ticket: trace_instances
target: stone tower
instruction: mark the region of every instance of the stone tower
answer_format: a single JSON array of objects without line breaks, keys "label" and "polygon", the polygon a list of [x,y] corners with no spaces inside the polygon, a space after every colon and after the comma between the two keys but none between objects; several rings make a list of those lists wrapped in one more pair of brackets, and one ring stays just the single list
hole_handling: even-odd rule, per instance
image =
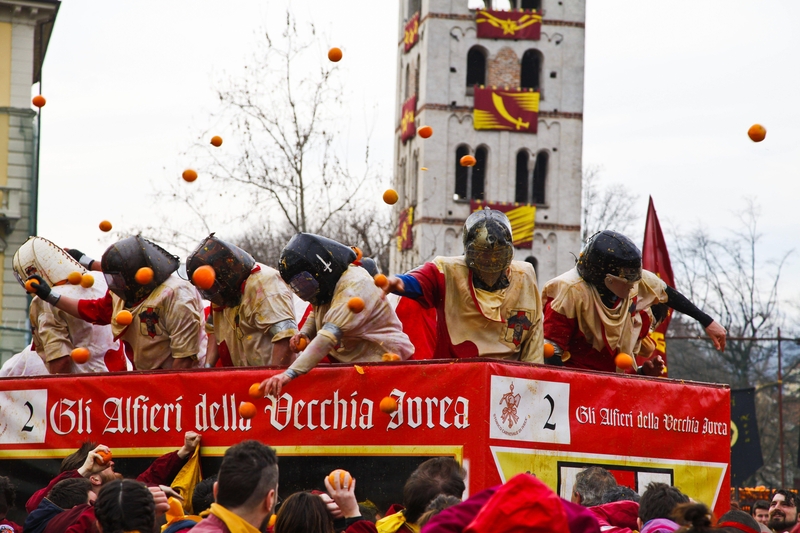
[{"label": "stone tower", "polygon": [[[541,284],[572,267],[580,246],[582,127],[584,71],[585,0],[400,0],[394,185],[401,198],[395,206],[399,237],[391,258],[392,273],[405,271],[437,256],[462,254],[462,225],[471,211],[487,203],[507,211],[514,227],[515,259],[533,262]],[[433,127],[433,135],[424,140],[418,130],[425,125]],[[458,163],[465,154],[476,158],[471,168]]]}]

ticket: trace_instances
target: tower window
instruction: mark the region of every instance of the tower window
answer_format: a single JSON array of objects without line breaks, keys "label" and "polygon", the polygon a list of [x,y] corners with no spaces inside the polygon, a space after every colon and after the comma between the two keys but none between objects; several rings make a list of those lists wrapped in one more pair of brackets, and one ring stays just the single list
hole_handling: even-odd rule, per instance
[{"label": "tower window", "polygon": [[475,153],[476,163],[471,172],[471,182],[470,199],[481,200],[485,199],[485,179],[488,160],[488,150],[484,145],[477,148]]},{"label": "tower window", "polygon": [[485,199],[485,183],[486,171],[488,160],[488,149],[484,146],[478,147],[474,154],[477,163],[472,167],[461,166],[460,161],[463,156],[470,154],[470,148],[465,145],[459,145],[456,150],[455,169],[455,200],[465,200],[470,199],[481,200]]},{"label": "tower window", "polygon": [[410,96],[410,66],[408,63],[406,66],[405,76],[404,93],[404,101],[407,100]]},{"label": "tower window", "polygon": [[420,78],[420,57],[418,54],[417,59],[415,66],[414,89],[414,95],[419,96]]},{"label": "tower window", "polygon": [[479,46],[474,46],[468,51],[467,62],[467,70],[466,83],[467,87],[473,87],[476,85],[485,85],[486,75],[486,50]]},{"label": "tower window", "polygon": [[531,49],[526,51],[523,55],[521,63],[520,82],[520,87],[538,90],[540,87],[542,60],[542,54],[537,50]]},{"label": "tower window", "polygon": [[534,271],[538,279],[538,260],[533,256],[529,256],[525,258],[525,261],[532,265],[534,269]]},{"label": "tower window", "polygon": [[516,2],[519,6],[519,8],[529,10],[536,10],[537,12],[541,12],[541,0],[516,0]]},{"label": "tower window", "polygon": [[410,19],[415,14],[420,11],[421,7],[421,0],[408,0],[408,18]]},{"label": "tower window", "polygon": [[459,200],[467,198],[468,183],[469,175],[469,167],[462,166],[460,163],[461,158],[470,153],[470,149],[465,145],[457,146],[455,162],[455,194]]},{"label": "tower window", "polygon": [[534,204],[545,204],[545,190],[549,156],[547,152],[543,151],[537,154],[536,161],[533,173],[533,183],[532,200]]},{"label": "tower window", "polygon": [[515,202],[522,203],[529,203],[529,178],[530,174],[529,169],[530,156],[527,150],[523,149],[518,152],[516,162]]}]

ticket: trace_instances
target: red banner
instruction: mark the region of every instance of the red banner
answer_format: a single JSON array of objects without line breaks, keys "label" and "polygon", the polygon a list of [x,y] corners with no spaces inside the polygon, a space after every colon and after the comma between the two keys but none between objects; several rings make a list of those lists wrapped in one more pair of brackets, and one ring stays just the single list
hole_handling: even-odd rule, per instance
[{"label": "red banner", "polygon": [[[650,197],[647,214],[645,232],[642,253],[642,264],[643,268],[657,274],[667,285],[675,287],[674,277],[668,250],[653,203],[652,197]],[[667,361],[665,337],[666,331],[671,320],[672,308],[667,308],[665,318],[650,335],[655,344],[655,353],[660,354],[665,361]]]},{"label": "red banner", "polygon": [[516,248],[525,249],[531,249],[535,224],[535,217],[536,207],[529,204],[521,204],[513,202],[485,202],[478,200],[471,200],[470,205],[472,212],[488,207],[502,212],[506,214],[511,222],[513,244]]},{"label": "red banner", "polygon": [[414,207],[411,206],[401,212],[398,225],[397,238],[397,249],[401,251],[405,250],[409,250],[413,248],[413,234],[412,230],[414,214]]},{"label": "red banner", "polygon": [[[695,500],[707,503],[719,517],[729,507],[730,417],[730,392],[726,387],[671,380],[560,369],[547,366],[462,359],[456,360],[321,366],[287,384],[281,397],[254,400],[259,414],[247,421],[237,415],[238,403],[249,400],[248,387],[281,370],[240,368],[227,370],[161,371],[0,380],[0,457],[6,462],[33,461],[44,458],[62,458],[88,439],[109,445],[116,461],[129,457],[153,457],[179,448],[186,430],[202,433],[202,455],[208,459],[221,456],[226,448],[245,439],[258,439],[276,448],[283,468],[295,456],[312,465],[315,457],[334,458],[312,474],[321,480],[333,464],[349,470],[364,488],[388,472],[368,470],[364,462],[371,457],[450,456],[462,461],[468,473],[468,491],[472,494],[529,470],[563,496],[569,498],[577,471],[592,463],[610,469],[624,483],[641,493],[649,481],[662,481],[677,486]],[[390,415],[377,408],[387,395],[396,398],[399,409]]]},{"label": "red banner", "polygon": [[401,141],[404,143],[416,135],[416,127],[415,123],[416,113],[416,94],[407,100],[403,105],[401,111],[401,122],[400,126],[401,134]]},{"label": "red banner", "polygon": [[477,38],[509,39],[520,40],[540,40],[542,17],[534,10],[506,11],[478,10],[476,14]]},{"label": "red banner", "polygon": [[531,91],[476,87],[474,94],[474,109],[473,122],[475,130],[508,130],[529,133],[536,133],[538,124],[539,93]]},{"label": "red banner", "polygon": [[406,53],[413,48],[415,44],[419,41],[419,27],[420,15],[418,11],[407,23],[404,30],[404,53]]}]

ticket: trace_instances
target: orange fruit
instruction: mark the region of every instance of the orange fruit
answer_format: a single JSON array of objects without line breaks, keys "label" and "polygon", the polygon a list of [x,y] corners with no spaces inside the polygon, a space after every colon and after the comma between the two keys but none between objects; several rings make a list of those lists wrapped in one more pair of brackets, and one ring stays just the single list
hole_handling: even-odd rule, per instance
[{"label": "orange fruit", "polygon": [[238,410],[240,416],[244,419],[250,419],[254,417],[257,413],[257,408],[253,403],[249,402],[241,402]]},{"label": "orange fruit", "polygon": [[34,279],[30,279],[25,282],[25,288],[27,292],[32,293],[36,293],[35,289],[33,285],[38,285],[38,282]]},{"label": "orange fruit", "polygon": [[87,273],[82,275],[81,279],[80,284],[83,288],[90,288],[93,286],[94,282],[94,278],[91,274]]},{"label": "orange fruit", "polygon": [[382,356],[382,361],[386,362],[395,361],[400,361],[401,357],[399,355],[392,353],[384,353]]},{"label": "orange fruit", "polygon": [[109,221],[105,220],[104,220],[99,223],[99,229],[104,232],[108,232],[112,229],[112,225]]},{"label": "orange fruit", "polygon": [[420,136],[421,137],[426,139],[432,136],[433,132],[433,128],[429,126],[425,125],[427,126],[423,126],[417,130],[417,132]]},{"label": "orange fruit", "polygon": [[83,347],[80,347],[73,349],[71,353],[71,357],[74,362],[78,364],[83,364],[89,361],[90,357],[90,353],[88,349]]},{"label": "orange fruit", "polygon": [[277,515],[276,514],[272,514],[270,517],[268,524],[268,528],[273,528],[275,524],[277,517]]},{"label": "orange fruit", "polygon": [[138,284],[143,285],[149,284],[153,280],[154,274],[153,270],[149,267],[143,267],[137,270],[135,275],[135,279]]},{"label": "orange fruit", "polygon": [[297,344],[298,350],[300,351],[304,350],[307,346],[308,345],[308,341],[306,337],[301,337]]},{"label": "orange fruit", "polygon": [[115,318],[116,322],[121,325],[126,326],[132,323],[133,319],[133,315],[127,310],[123,310],[118,312]]},{"label": "orange fruit", "polygon": [[192,282],[199,288],[203,290],[209,290],[213,285],[216,278],[216,274],[213,268],[209,265],[204,265],[197,268],[192,275]]},{"label": "orange fruit", "polygon": [[210,143],[212,145],[216,147],[218,147],[222,145],[223,141],[221,137],[216,135],[211,138]]},{"label": "orange fruit", "polygon": [[748,133],[749,138],[754,142],[760,142],[764,140],[766,135],[766,129],[762,125],[758,124],[754,124],[749,128]]},{"label": "orange fruit", "polygon": [[380,274],[375,275],[374,278],[375,285],[382,288],[388,286],[388,278],[383,274],[378,273]]},{"label": "orange fruit", "polygon": [[399,197],[398,193],[392,189],[387,189],[383,194],[383,200],[386,204],[393,205],[398,201]]},{"label": "orange fruit", "polygon": [[67,278],[68,282],[73,285],[77,285],[81,283],[82,275],[80,272],[75,271],[70,273]]},{"label": "orange fruit", "polygon": [[328,52],[328,59],[333,62],[337,62],[341,60],[343,56],[342,50],[336,47],[332,47]]},{"label": "orange fruit", "polygon": [[355,246],[351,247],[356,254],[356,258],[355,262],[360,262],[363,257],[363,253],[359,247]]},{"label": "orange fruit", "polygon": [[364,310],[365,304],[363,300],[359,297],[352,297],[348,302],[348,307],[351,312],[355,313],[359,313]]},{"label": "orange fruit", "polygon": [[95,452],[98,457],[95,457],[94,460],[97,464],[102,465],[108,464],[112,458],[112,454],[110,451],[108,452],[101,450],[97,450],[99,451]]},{"label": "orange fruit", "polygon": [[32,101],[33,105],[39,108],[43,107],[46,103],[46,99],[42,96],[41,95],[37,95],[33,97]]},{"label": "orange fruit", "polygon": [[621,369],[626,370],[632,368],[634,363],[633,358],[629,355],[625,353],[618,353],[614,360],[617,367]]},{"label": "orange fruit", "polygon": [[182,177],[185,181],[189,182],[193,182],[197,179],[198,175],[196,171],[192,169],[187,169],[182,173]]},{"label": "orange fruit", "polygon": [[346,489],[349,487],[351,477],[350,473],[344,470],[340,469],[336,469],[329,474],[328,480],[332,487],[336,487],[334,481],[338,476],[339,480],[339,487]]},{"label": "orange fruit", "polygon": [[251,398],[256,399],[262,399],[263,395],[260,391],[260,383],[253,383],[250,387],[248,393]]},{"label": "orange fruit", "polygon": [[553,345],[548,343],[545,343],[543,349],[543,354],[545,358],[552,358],[555,352],[555,349]]},{"label": "orange fruit", "polygon": [[398,404],[395,398],[391,397],[392,396],[387,396],[382,399],[379,405],[380,410],[385,413],[389,414],[395,412],[398,408]]},{"label": "orange fruit", "polygon": [[474,156],[470,155],[464,155],[460,160],[460,165],[462,166],[471,167],[475,165],[476,164],[476,160]]}]

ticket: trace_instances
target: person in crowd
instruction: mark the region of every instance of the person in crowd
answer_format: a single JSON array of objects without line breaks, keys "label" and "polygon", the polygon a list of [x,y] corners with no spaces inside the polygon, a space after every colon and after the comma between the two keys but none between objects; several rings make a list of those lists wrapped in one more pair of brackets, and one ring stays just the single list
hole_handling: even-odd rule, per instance
[{"label": "person in crowd", "polygon": [[763,500],[756,500],[751,507],[751,514],[757,522],[767,525],[769,521],[770,502]]},{"label": "person in crowd", "polygon": [[282,504],[277,516],[274,526],[274,533],[334,533],[333,519],[323,501],[316,495],[309,492],[297,492],[288,497]]},{"label": "person in crowd", "polygon": [[744,511],[736,509],[733,509],[722,515],[717,522],[716,527],[730,533],[751,533],[760,531],[760,525],[754,518]]},{"label": "person in crowd", "polygon": [[293,379],[310,371],[326,356],[337,362],[381,361],[385,353],[392,353],[407,361],[412,355],[414,349],[395,314],[370,275],[364,268],[353,264],[357,256],[351,248],[327,238],[300,232],[292,238],[281,253],[279,268],[281,276],[298,297],[310,303],[313,308],[300,331],[290,342],[293,351],[303,351],[286,371],[264,380],[260,387],[267,395],[280,396],[281,389]]},{"label": "person in crowd", "polygon": [[[595,516],[603,533],[631,533],[639,529],[638,523],[639,507],[638,503],[632,500],[624,499],[610,502],[586,508]],[[613,491],[607,491],[607,495]],[[618,496],[623,493],[617,492]]]},{"label": "person in crowd", "polygon": [[213,487],[217,480],[217,475],[215,474],[202,480],[195,486],[192,497],[192,505],[194,514],[200,515],[209,509],[214,501]]},{"label": "person in crowd", "polygon": [[650,482],[647,486],[639,501],[639,514],[638,523],[640,533],[669,533],[677,530],[680,526],[672,520],[674,511],[678,505],[689,502],[689,498],[678,489],[664,483]]},{"label": "person in crowd", "polygon": [[773,496],[770,505],[768,527],[777,533],[783,533],[792,530],[797,523],[797,494],[786,489],[778,489]]},{"label": "person in crowd", "polygon": [[0,533],[22,533],[22,527],[17,524],[7,519],[7,515],[10,509],[14,507],[16,496],[16,491],[10,479],[5,476],[0,476]]},{"label": "person in crowd", "polygon": [[623,485],[617,485],[605,490],[601,499],[602,504],[623,501],[631,501],[639,503],[640,495],[632,489]]},{"label": "person in crowd", "polygon": [[91,483],[87,478],[67,478],[56,483],[36,509],[31,512],[26,519],[24,525],[24,533],[39,533],[64,531],[89,505],[95,498]]},{"label": "person in crowd", "polygon": [[598,505],[603,503],[602,499],[605,492],[617,486],[616,480],[610,472],[602,467],[594,466],[590,466],[580,471],[576,476],[575,485],[571,497],[571,502],[588,507]]},{"label": "person in crowd", "polygon": [[[31,302],[29,310],[29,318],[32,336],[32,351],[36,352],[46,366],[50,374],[64,374],[127,370],[130,366],[119,341],[115,340],[110,325],[93,325],[71,315],[35,295]],[[101,273],[89,272],[66,252],[49,240],[39,237],[30,237],[15,253],[12,261],[15,277],[23,287],[27,279],[34,275],[38,276],[51,287],[58,286],[61,295],[80,299],[94,299],[103,297],[108,292],[105,280]],[[90,357],[87,362],[79,364],[73,361],[71,354],[74,348],[87,348]],[[71,276],[80,283],[83,276],[90,276],[93,284],[89,287],[68,282]]]},{"label": "person in crowd", "polygon": [[290,340],[297,332],[292,293],[277,270],[256,262],[250,254],[238,247],[215,237],[212,232],[187,258],[186,268],[190,281],[197,269],[204,266],[211,266],[216,274],[213,284],[209,289],[198,288],[202,296],[211,302],[211,315],[206,323],[206,328],[209,338],[206,366],[214,366],[217,359],[217,346],[224,342],[234,366],[288,366],[293,361],[293,353],[290,349]]},{"label": "person in crowd", "polygon": [[542,363],[543,359],[541,298],[533,266],[526,262],[512,260],[514,251],[510,220],[504,213],[489,208],[472,213],[466,220],[463,231],[464,256],[439,257],[405,274],[390,277],[384,291],[415,299],[424,307],[437,309],[437,331],[434,358],[484,357]]},{"label": "person in crowd", "polygon": [[[700,310],[678,291],[668,286],[657,275],[642,269],[642,253],[631,240],[617,232],[606,230],[596,234],[589,239],[580,254],[575,268],[549,281],[543,289],[545,342],[553,347],[554,355],[547,362],[570,367],[612,372],[616,370],[615,358],[619,353],[636,354],[642,340],[649,332],[653,316],[649,309],[659,303],[665,303],[671,308],[699,321],[718,350],[724,351],[727,332],[722,326]],[[643,363],[639,373],[654,376],[660,375],[664,366],[660,355]]]},{"label": "person in crowd", "polygon": [[141,533],[148,533],[154,531],[157,509],[155,500],[150,490],[142,483],[128,479],[111,481],[100,490],[94,508],[98,529],[103,533],[121,533],[137,531]]},{"label": "person in crowd", "polygon": [[278,459],[273,449],[255,440],[248,440],[232,446],[225,452],[213,490],[216,502],[210,505],[210,514],[191,530],[195,533],[215,533],[220,532],[231,533],[264,531],[277,501],[278,480],[279,476]]},{"label": "person in crowd", "polygon": [[[200,295],[192,284],[175,274],[179,266],[179,259],[157,245],[139,236],[124,239],[114,244],[105,251],[101,260],[101,268],[110,290],[101,298],[79,299],[54,291],[44,278],[36,274],[28,276],[36,281],[32,285],[38,297],[59,309],[93,324],[111,324],[114,337],[123,340],[137,370],[168,368],[178,369],[196,367],[204,357],[207,340],[203,325],[203,308]],[[94,267],[96,262],[73,248],[70,252],[81,256],[80,262]]]},{"label": "person in crowd", "polygon": [[428,523],[431,519],[442,511],[457,504],[461,503],[462,500],[458,497],[442,494],[433,499],[427,506],[424,514],[419,518],[418,525],[421,527]]}]

